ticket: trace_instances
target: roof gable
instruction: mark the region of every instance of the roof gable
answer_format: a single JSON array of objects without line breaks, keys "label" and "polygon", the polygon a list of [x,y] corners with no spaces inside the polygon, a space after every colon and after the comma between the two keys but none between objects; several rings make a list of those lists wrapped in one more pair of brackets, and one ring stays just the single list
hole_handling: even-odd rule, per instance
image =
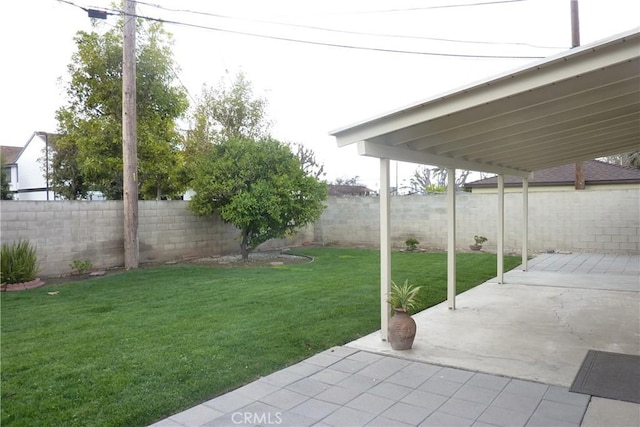
[{"label": "roof gable", "polygon": [[0,146],[0,151],[7,165],[8,164],[14,164],[23,148],[24,147],[6,146]]}]

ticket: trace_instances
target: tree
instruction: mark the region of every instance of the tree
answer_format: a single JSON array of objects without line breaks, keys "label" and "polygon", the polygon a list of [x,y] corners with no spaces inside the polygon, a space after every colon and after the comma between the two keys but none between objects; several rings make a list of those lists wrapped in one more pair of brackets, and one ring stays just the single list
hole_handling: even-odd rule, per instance
[{"label": "tree", "polygon": [[235,225],[241,232],[240,248],[243,260],[248,260],[249,253],[262,243],[270,239],[283,237],[318,219],[324,208],[323,202],[327,197],[327,186],[312,176],[305,174],[296,156],[292,153],[287,145],[270,138],[258,140],[238,137],[232,137],[225,141],[203,148],[204,155],[199,157],[194,166],[194,175],[191,186],[196,192],[189,205],[189,209],[200,217],[218,212],[223,221]]},{"label": "tree", "polygon": [[[70,198],[85,197],[87,190],[101,191],[108,199],[122,199],[122,41],[121,26],[103,33],[79,31],[75,38],[77,48],[68,67],[70,79],[66,86],[68,104],[56,112],[60,137],[53,151],[52,185],[58,193],[65,194]],[[138,178],[141,198],[157,198],[161,195],[174,196],[182,192],[184,188],[179,179],[182,158],[179,153],[182,140],[176,128],[176,120],[184,114],[188,106],[185,91],[175,84],[175,68],[170,47],[171,39],[158,22],[139,27],[137,50],[137,108]],[[66,171],[56,171],[56,165],[68,167]]]},{"label": "tree", "polygon": [[640,169],[640,150],[635,152],[631,152],[607,157],[606,160],[607,162],[623,166],[626,166]]},{"label": "tree", "polygon": [[3,154],[0,151],[0,166],[2,169],[0,172],[0,200],[13,200],[13,195],[10,190],[10,186],[9,179],[6,173],[5,168],[6,161]]},{"label": "tree", "polygon": [[332,184],[337,185],[355,186],[359,186],[363,184],[360,183],[360,179],[359,175],[354,177],[348,178],[336,178],[333,182]]},{"label": "tree", "polygon": [[[87,198],[89,189],[85,182],[84,177],[78,165],[78,145],[70,135],[66,138],[62,139],[54,135],[50,135],[48,140],[50,153],[51,163],[49,171],[49,179],[51,184],[51,188],[56,195],[68,200],[79,200]],[[43,158],[43,162],[46,162],[46,158]],[[46,168],[45,164],[42,168]]]},{"label": "tree", "polygon": [[[434,192],[441,192],[446,188],[448,180],[447,173],[447,169],[439,167],[431,168],[425,166],[421,166],[416,169],[410,180],[410,191],[414,194],[426,194]],[[457,170],[458,174],[455,180],[456,187],[464,186],[465,183],[471,173],[469,170]]]},{"label": "tree", "polygon": [[409,187],[411,194],[427,194],[427,188],[431,185],[431,169],[425,166],[420,166],[414,171],[414,175],[410,178]]},{"label": "tree", "polygon": [[190,142],[197,146],[223,142],[233,138],[247,138],[257,140],[269,136],[270,123],[266,118],[266,111],[267,101],[263,98],[254,98],[252,85],[243,73],[238,73],[229,88],[224,84],[224,80],[220,81],[217,87],[211,88],[204,86],[200,97],[194,109],[193,118],[194,125],[190,133]]},{"label": "tree", "polygon": [[324,168],[324,164],[319,163],[316,158],[315,153],[312,149],[299,143],[289,143],[291,150],[299,160],[301,166],[306,175],[314,176],[316,179],[320,179],[326,175]]}]

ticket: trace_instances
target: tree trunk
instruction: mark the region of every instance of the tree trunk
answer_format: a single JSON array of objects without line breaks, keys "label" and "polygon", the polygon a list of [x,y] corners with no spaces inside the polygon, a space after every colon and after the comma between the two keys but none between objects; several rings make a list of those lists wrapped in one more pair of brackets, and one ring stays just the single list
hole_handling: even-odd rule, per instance
[{"label": "tree trunk", "polygon": [[577,162],[575,166],[575,189],[578,190],[584,190],[585,188],[585,176],[584,163],[582,162]]},{"label": "tree trunk", "polygon": [[242,233],[242,240],[240,245],[241,251],[242,259],[244,262],[248,262],[248,259],[250,251],[249,247],[249,243],[251,232],[247,230],[243,230]]}]

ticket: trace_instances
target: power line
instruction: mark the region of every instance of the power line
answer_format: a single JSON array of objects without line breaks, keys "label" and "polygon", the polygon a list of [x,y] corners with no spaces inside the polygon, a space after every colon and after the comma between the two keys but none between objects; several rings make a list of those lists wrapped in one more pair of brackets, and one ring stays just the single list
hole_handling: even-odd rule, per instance
[{"label": "power line", "polygon": [[410,12],[422,10],[429,10],[464,7],[482,6],[509,3],[523,2],[529,0],[499,0],[495,1],[472,3],[468,3],[433,6],[427,6],[404,8],[400,8],[377,10],[356,11],[348,12],[337,12],[322,14],[325,15],[353,15],[366,14],[387,13]]},{"label": "power line", "polygon": [[[503,42],[453,39],[392,34],[385,34],[347,30],[308,25],[299,24],[277,21],[264,20],[225,15],[221,14],[194,10],[172,8],[159,5],[138,0],[136,3],[167,11],[185,13],[227,19],[237,20],[298,28],[315,30],[336,33],[382,37],[421,40],[427,40],[456,43],[498,45],[504,45],[525,46],[534,48],[549,49],[565,49],[569,47],[549,46],[544,46],[520,42]],[[424,9],[437,8],[444,8],[482,5],[480,4],[468,4],[464,5],[452,5],[429,7]],[[507,3],[526,0],[509,0],[509,1],[486,3],[481,4]]]},{"label": "power line", "polygon": [[[123,11],[119,11],[116,9],[106,9],[109,10],[120,12],[120,15],[134,17],[150,21],[207,30],[248,36],[267,39],[284,41],[303,44],[332,47],[347,49],[373,51],[390,53],[420,55],[429,56],[450,57],[484,59],[541,59],[541,56],[519,56],[495,55],[460,54],[391,49],[373,47],[359,46],[309,40],[298,39],[287,37],[269,35],[251,32],[227,29],[209,26],[147,16],[136,14],[128,14]],[[84,8],[68,0],[58,0],[76,7]],[[509,0],[512,1],[524,1],[522,0]]]}]

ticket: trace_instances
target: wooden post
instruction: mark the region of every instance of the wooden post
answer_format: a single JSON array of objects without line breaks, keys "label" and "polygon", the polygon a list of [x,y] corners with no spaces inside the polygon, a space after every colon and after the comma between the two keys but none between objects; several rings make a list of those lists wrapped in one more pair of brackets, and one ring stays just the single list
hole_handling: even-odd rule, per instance
[{"label": "wooden post", "polygon": [[575,166],[575,189],[578,190],[584,190],[585,188],[585,178],[584,163],[582,162],[577,162]]},{"label": "wooden post", "polygon": [[[571,0],[571,26],[572,44],[572,48],[580,46],[580,34],[579,15],[579,11],[578,0]],[[585,181],[584,162],[577,162],[575,166],[575,190],[585,190]]]},{"label": "wooden post", "polygon": [[136,9],[134,0],[125,0],[125,8],[123,38],[123,72],[122,76],[123,82],[122,104],[123,154],[123,197],[124,219],[124,259],[125,269],[137,269],[139,264],[138,223],[138,187],[137,164],[137,126],[136,103],[136,63],[135,40],[136,25],[135,18]]}]

